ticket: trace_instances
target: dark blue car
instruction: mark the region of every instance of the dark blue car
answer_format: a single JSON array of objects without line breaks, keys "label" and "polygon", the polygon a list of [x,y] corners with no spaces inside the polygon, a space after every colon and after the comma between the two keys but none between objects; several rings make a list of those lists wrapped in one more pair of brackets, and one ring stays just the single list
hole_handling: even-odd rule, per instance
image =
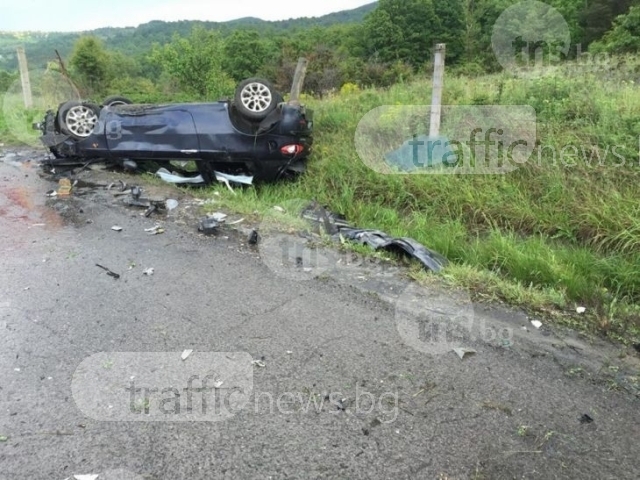
[{"label": "dark blue car", "polygon": [[188,103],[159,105],[135,104],[123,97],[109,97],[100,106],[89,102],[70,101],[60,105],[56,112],[49,111],[43,123],[36,125],[42,132],[41,140],[61,162],[78,161],[85,163],[94,160],[113,160],[120,163],[128,161],[130,165],[146,161],[194,160],[207,184],[215,180],[214,171],[253,176],[256,182],[269,182],[303,171],[312,146],[313,112],[296,102],[287,103],[267,80],[252,78],[239,83],[233,99],[209,103]]}]

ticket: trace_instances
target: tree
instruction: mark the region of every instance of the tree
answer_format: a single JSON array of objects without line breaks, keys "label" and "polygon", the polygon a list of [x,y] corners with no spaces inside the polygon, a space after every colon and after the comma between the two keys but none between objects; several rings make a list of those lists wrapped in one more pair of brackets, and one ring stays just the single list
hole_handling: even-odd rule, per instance
[{"label": "tree", "polygon": [[631,5],[640,3],[636,0],[590,0],[585,8],[581,12],[579,16],[579,22],[584,32],[583,41],[586,47],[594,41],[601,39],[606,32],[610,30],[616,18],[628,12]]},{"label": "tree", "polygon": [[222,67],[235,81],[240,81],[246,78],[255,76],[261,71],[264,66],[275,54],[275,47],[271,41],[262,39],[257,31],[251,30],[235,30],[224,42]]},{"label": "tree", "polygon": [[628,14],[619,16],[615,21],[613,29],[605,34],[601,41],[592,44],[590,50],[596,53],[602,52],[617,53],[636,53],[640,51],[640,6],[635,6],[630,9]]},{"label": "tree", "polygon": [[112,72],[110,68],[110,56],[100,40],[96,37],[92,36],[83,36],[76,41],[69,64],[72,75],[78,83],[80,83],[88,93],[95,94],[101,93],[104,91],[112,77]]},{"label": "tree", "polygon": [[151,60],[161,66],[164,70],[186,93],[194,96],[201,100],[217,99],[233,92],[234,82],[222,69],[223,43],[220,35],[217,31],[207,30],[201,26],[195,26],[188,38],[175,34],[172,41],[162,47],[155,45],[151,54]]},{"label": "tree", "polygon": [[462,36],[463,24],[463,11],[461,0],[451,0],[440,2],[436,9],[433,0],[380,0],[378,8],[365,18],[363,37],[367,55],[383,62],[405,61],[416,69],[431,61],[433,48],[436,43],[447,43],[448,57],[453,62],[462,54],[463,48]]}]

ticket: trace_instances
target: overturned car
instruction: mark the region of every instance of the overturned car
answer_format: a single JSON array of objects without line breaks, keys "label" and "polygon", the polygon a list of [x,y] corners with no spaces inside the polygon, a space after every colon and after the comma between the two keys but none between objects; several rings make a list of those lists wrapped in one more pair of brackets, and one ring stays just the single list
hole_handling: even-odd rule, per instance
[{"label": "overturned car", "polygon": [[43,122],[33,126],[42,132],[41,141],[52,152],[58,163],[69,162],[89,163],[93,161],[109,160],[134,169],[142,162],[194,161],[204,181],[209,184],[215,180],[215,172],[251,176],[257,182],[268,182],[303,172],[312,149],[313,112],[296,102],[286,103],[270,82],[259,78],[249,78],[238,85],[233,99],[208,103],[148,104],[135,104],[124,97],[110,97],[100,104],[82,101],[69,101],[59,105],[57,111],[48,111]]}]

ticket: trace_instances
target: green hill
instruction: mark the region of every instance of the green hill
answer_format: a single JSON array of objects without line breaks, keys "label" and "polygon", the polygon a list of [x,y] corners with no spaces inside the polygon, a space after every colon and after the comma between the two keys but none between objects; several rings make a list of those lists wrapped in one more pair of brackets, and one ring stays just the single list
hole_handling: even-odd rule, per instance
[{"label": "green hill", "polygon": [[265,32],[291,31],[315,27],[358,22],[362,21],[365,15],[376,8],[377,2],[354,9],[333,13],[319,17],[306,17],[277,21],[267,21],[252,17],[248,17],[225,22],[181,21],[172,22],[154,21],[134,27],[118,28],[103,28],[85,32],[0,32],[0,69],[9,70],[17,70],[16,48],[20,45],[24,45],[31,68],[44,67],[48,61],[55,59],[56,48],[65,59],[69,55],[77,38],[83,34],[90,34],[101,38],[109,49],[121,51],[134,56],[149,50],[154,42],[163,44],[171,40],[174,33],[187,36],[195,25],[203,25],[208,28],[217,29],[225,34],[240,28],[250,28]]}]

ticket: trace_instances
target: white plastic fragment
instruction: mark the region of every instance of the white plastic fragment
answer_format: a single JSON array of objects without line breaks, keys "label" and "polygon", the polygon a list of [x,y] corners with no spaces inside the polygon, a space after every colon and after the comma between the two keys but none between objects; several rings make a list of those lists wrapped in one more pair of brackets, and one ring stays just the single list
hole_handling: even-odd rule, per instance
[{"label": "white plastic fragment", "polygon": [[94,480],[98,479],[99,475],[100,474],[90,474],[88,475],[74,475],[73,479],[74,478],[76,480]]},{"label": "white plastic fragment", "polygon": [[155,225],[154,227],[147,229],[144,231],[151,235],[156,235],[164,233],[165,230],[159,225]]},{"label": "white plastic fragment", "polygon": [[467,348],[454,348],[453,350],[462,360],[467,355],[472,355],[477,353],[476,350]]},{"label": "white plastic fragment", "polygon": [[154,268],[149,268],[143,271],[143,273],[144,275],[148,276],[152,276],[154,273]]},{"label": "white plastic fragment", "polygon": [[259,360],[255,360],[253,361],[252,362],[252,366],[263,368],[267,367],[266,366],[266,365],[263,361]]},{"label": "white plastic fragment", "polygon": [[274,206],[273,209],[281,213],[285,213],[285,209],[282,207],[278,206]]},{"label": "white plastic fragment", "polygon": [[217,212],[213,214],[208,217],[219,223],[225,222],[226,219],[228,215],[220,212]]},{"label": "white plastic fragment", "polygon": [[169,172],[166,168],[161,168],[155,173],[164,181],[170,183],[184,183],[197,184],[204,183],[204,178],[200,175],[193,177],[183,177],[174,173]]},{"label": "white plastic fragment", "polygon": [[183,359],[181,360],[186,360],[193,352],[193,350],[185,350],[182,354],[181,358]]},{"label": "white plastic fragment", "polygon": [[231,222],[227,225],[236,225],[241,223],[245,221],[245,219],[243,218],[240,219],[233,222]]},{"label": "white plastic fragment", "polygon": [[179,206],[179,202],[177,200],[173,199],[167,199],[165,203],[166,207],[167,210],[169,211],[173,210]]},{"label": "white plastic fragment", "polygon": [[235,175],[227,174],[215,171],[216,179],[220,182],[226,183],[228,186],[228,182],[231,182],[248,185],[253,185],[253,176]]},{"label": "white plastic fragment", "polygon": [[113,225],[112,230],[117,231],[119,232],[123,230],[124,229],[120,226],[114,226]]},{"label": "white plastic fragment", "polygon": [[582,314],[586,312],[586,308],[584,307],[578,307],[577,306],[576,311],[578,314]]},{"label": "white plastic fragment", "polygon": [[531,324],[537,329],[541,328],[543,324],[539,321],[537,320],[533,320],[532,319]]}]

